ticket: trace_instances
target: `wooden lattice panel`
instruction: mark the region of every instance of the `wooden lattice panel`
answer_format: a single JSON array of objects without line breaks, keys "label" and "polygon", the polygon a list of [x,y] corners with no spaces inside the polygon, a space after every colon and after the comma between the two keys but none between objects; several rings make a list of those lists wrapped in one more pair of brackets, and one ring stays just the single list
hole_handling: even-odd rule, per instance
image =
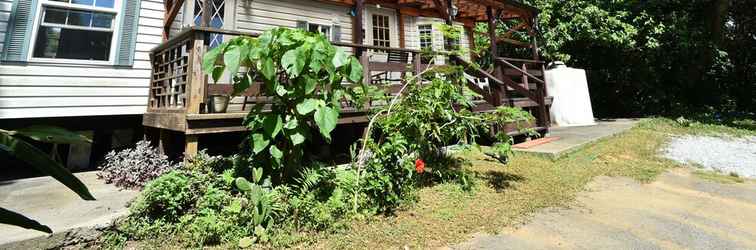
[{"label": "wooden lattice panel", "polygon": [[185,39],[165,49],[155,52],[152,56],[152,75],[150,87],[150,108],[155,109],[182,109],[186,107],[186,89],[188,77],[189,54],[190,54],[192,39]]}]

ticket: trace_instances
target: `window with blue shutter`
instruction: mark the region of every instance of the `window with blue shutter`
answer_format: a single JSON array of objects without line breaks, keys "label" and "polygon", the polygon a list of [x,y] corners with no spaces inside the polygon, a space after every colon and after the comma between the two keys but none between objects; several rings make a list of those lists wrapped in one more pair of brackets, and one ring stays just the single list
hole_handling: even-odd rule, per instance
[{"label": "window with blue shutter", "polygon": [[13,12],[10,19],[9,34],[3,54],[3,61],[25,61],[29,58],[35,61],[82,63],[94,62],[99,64],[110,63],[117,65],[132,65],[133,61],[136,38],[136,31],[139,8],[139,0],[17,0],[14,5]]},{"label": "window with blue shutter", "polygon": [[116,52],[115,64],[121,66],[131,66],[133,65],[137,35],[138,23],[140,4],[140,0],[124,0],[123,7],[123,15],[120,32],[121,34],[118,39],[118,48]]},{"label": "window with blue shutter", "polygon": [[35,14],[36,0],[15,0],[9,20],[8,33],[6,39],[3,54],[3,61],[25,61],[26,59],[29,41],[29,34],[31,34],[33,22],[33,18]]}]

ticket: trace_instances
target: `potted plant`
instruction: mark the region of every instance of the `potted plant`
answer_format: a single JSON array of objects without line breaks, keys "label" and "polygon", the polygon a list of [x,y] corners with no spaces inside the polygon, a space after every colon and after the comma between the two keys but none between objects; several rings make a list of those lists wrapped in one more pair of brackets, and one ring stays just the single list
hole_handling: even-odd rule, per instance
[{"label": "potted plant", "polygon": [[[226,113],[230,102],[234,95],[229,95],[224,92],[220,94],[213,94],[208,96],[208,113]],[[236,77],[244,77],[245,73],[248,68],[244,66],[240,66]],[[216,80],[215,84],[219,84]]]},{"label": "potted plant", "polygon": [[227,110],[229,102],[230,102],[231,96],[227,95],[222,95],[214,94],[216,95],[211,95],[209,96],[208,105],[208,112],[211,113],[225,113]]}]

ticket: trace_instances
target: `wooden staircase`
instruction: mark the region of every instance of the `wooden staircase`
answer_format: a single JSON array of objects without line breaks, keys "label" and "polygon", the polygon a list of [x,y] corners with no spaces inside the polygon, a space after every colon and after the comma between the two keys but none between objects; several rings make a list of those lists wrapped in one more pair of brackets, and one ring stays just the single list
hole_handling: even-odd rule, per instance
[{"label": "wooden staircase", "polygon": [[550,117],[548,111],[553,99],[546,94],[546,85],[544,76],[545,72],[545,62],[535,60],[519,59],[500,57],[496,58],[493,72],[488,72],[469,62],[462,58],[454,56],[452,58],[457,64],[465,67],[465,73],[481,79],[487,79],[489,87],[485,88],[471,81],[466,82],[468,87],[483,97],[485,102],[480,101],[475,110],[489,110],[502,105],[520,107],[531,112],[536,119],[537,129],[544,133],[547,131],[550,124]]}]

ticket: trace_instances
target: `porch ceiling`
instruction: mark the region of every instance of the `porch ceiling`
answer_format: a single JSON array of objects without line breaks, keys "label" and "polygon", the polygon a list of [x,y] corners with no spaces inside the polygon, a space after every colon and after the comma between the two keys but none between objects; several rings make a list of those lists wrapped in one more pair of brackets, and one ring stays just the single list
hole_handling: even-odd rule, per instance
[{"label": "porch ceiling", "polygon": [[[486,8],[491,6],[498,15],[499,19],[521,19],[529,23],[537,14],[540,11],[536,8],[513,0],[452,0],[453,3],[459,10],[455,20],[467,24],[471,24],[475,22],[487,21]],[[364,0],[364,4],[378,4],[385,7],[399,10],[401,14],[412,16],[418,16],[444,18],[449,15],[445,11],[449,8],[446,5],[447,0]],[[333,3],[343,5],[354,6],[356,0],[317,0],[315,1]]]}]

